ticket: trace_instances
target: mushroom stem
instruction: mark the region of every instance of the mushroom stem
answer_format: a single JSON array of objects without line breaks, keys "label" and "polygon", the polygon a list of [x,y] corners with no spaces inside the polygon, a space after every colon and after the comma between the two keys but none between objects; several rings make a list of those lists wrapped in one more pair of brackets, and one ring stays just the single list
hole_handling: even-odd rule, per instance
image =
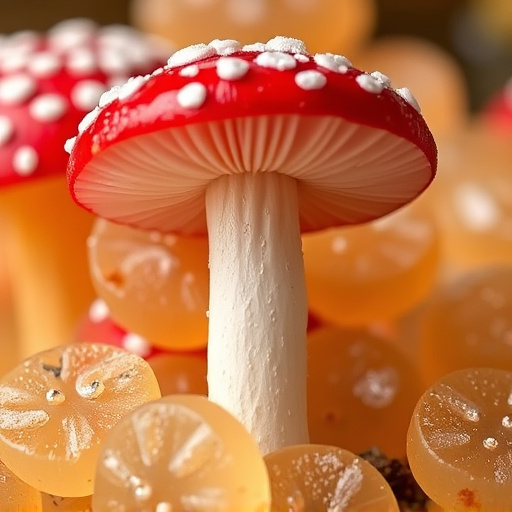
[{"label": "mushroom stem", "polygon": [[228,410],[243,423],[259,444],[263,455],[289,445],[308,442],[306,403],[306,348],[307,300],[298,213],[297,186],[295,179],[276,172],[264,173],[245,173],[220,177],[207,186],[206,205],[210,251],[210,288],[208,362],[209,398]]}]

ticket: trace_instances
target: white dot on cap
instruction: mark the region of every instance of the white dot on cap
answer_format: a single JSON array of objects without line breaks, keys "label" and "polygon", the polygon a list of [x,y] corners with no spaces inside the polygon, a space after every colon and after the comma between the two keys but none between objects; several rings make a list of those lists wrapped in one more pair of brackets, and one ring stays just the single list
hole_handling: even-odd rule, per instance
[{"label": "white dot on cap", "polygon": [[263,67],[276,69],[281,71],[293,69],[297,66],[297,62],[293,56],[287,53],[277,52],[263,52],[255,58],[255,62],[259,65]]},{"label": "white dot on cap", "polygon": [[184,108],[198,108],[202,106],[206,98],[207,92],[206,88],[202,83],[194,82],[186,85],[178,91],[177,96],[177,101],[180,106]]},{"label": "white dot on cap", "polygon": [[101,322],[108,318],[109,314],[109,309],[105,301],[101,299],[97,299],[92,302],[88,312],[89,318],[92,322],[97,323]]},{"label": "white dot on cap", "polygon": [[124,85],[122,85],[118,92],[118,99],[125,99],[131,96],[141,88],[143,84],[147,82],[147,77],[141,76],[131,77]]},{"label": "white dot on cap", "polygon": [[278,36],[271,39],[267,42],[265,46],[267,50],[273,51],[295,53],[303,54],[307,53],[306,46],[304,42],[298,39],[280,36]]},{"label": "white dot on cap", "polygon": [[29,146],[21,146],[14,153],[12,162],[13,168],[16,173],[21,176],[28,176],[32,174],[36,169],[40,160],[36,151],[33,147]]},{"label": "white dot on cap", "polygon": [[2,60],[1,67],[1,71],[4,73],[11,73],[18,72],[25,68],[30,61],[30,55],[22,52],[13,52],[4,59]]},{"label": "white dot on cap", "polygon": [[384,84],[379,80],[373,77],[368,74],[363,73],[363,74],[356,76],[356,80],[360,87],[366,91],[375,94],[379,94],[384,88]]},{"label": "white dot on cap", "polygon": [[405,88],[399,88],[394,91],[409,103],[416,110],[420,113],[421,113],[421,109],[419,103],[408,88],[404,87]]},{"label": "white dot on cap", "polygon": [[224,40],[214,39],[207,45],[212,47],[216,49],[217,54],[223,56],[229,55],[236,52],[241,50],[242,46],[238,41],[230,39]]},{"label": "white dot on cap", "polygon": [[77,138],[76,136],[69,139],[67,139],[64,145],[64,150],[70,155],[76,143]]},{"label": "white dot on cap", "polygon": [[190,64],[203,59],[217,55],[216,49],[212,46],[204,44],[196,44],[177,51],[168,59],[167,64],[170,67],[175,67]]},{"label": "white dot on cap", "polygon": [[126,350],[141,357],[147,357],[151,351],[151,347],[147,340],[141,336],[137,334],[133,333],[127,333],[123,338],[122,343],[122,347]]},{"label": "white dot on cap", "polygon": [[78,133],[82,133],[90,127],[94,122],[98,116],[100,112],[101,111],[99,107],[95,107],[92,111],[85,115],[81,122],[79,123],[78,128]]},{"label": "white dot on cap", "polygon": [[96,56],[91,49],[77,48],[70,52],[67,59],[66,66],[70,73],[76,76],[81,76],[94,73],[97,70],[98,64]]},{"label": "white dot on cap", "polygon": [[0,102],[8,104],[19,104],[29,99],[35,92],[37,88],[36,81],[30,76],[23,74],[14,75],[6,77],[0,80]]},{"label": "white dot on cap", "polygon": [[370,73],[370,75],[381,82],[382,82],[385,87],[391,87],[391,79],[386,75],[378,71],[373,71],[375,72]]},{"label": "white dot on cap", "polygon": [[106,86],[101,82],[94,80],[81,80],[73,88],[71,92],[71,102],[76,108],[87,112],[94,108],[98,103],[101,96],[105,91]]},{"label": "white dot on cap", "polygon": [[100,98],[99,99],[99,107],[103,108],[104,107],[108,105],[114,101],[118,98],[121,87],[117,85],[114,85],[113,87],[101,94]]},{"label": "white dot on cap", "polygon": [[50,52],[42,52],[32,55],[28,64],[28,68],[35,76],[40,77],[49,77],[54,75],[61,69],[62,65],[61,58],[57,55]]},{"label": "white dot on cap", "polygon": [[8,143],[14,133],[14,126],[11,120],[7,116],[0,115],[0,147]]},{"label": "white dot on cap", "polygon": [[41,122],[50,122],[55,121],[63,117],[69,107],[64,97],[57,94],[45,94],[37,97],[29,104],[29,114],[35,119]]},{"label": "white dot on cap", "polygon": [[254,43],[242,46],[242,51],[247,52],[262,52],[266,51],[266,47],[264,43],[256,42],[258,43]]},{"label": "white dot on cap", "polygon": [[311,90],[320,89],[326,85],[327,81],[327,77],[318,71],[312,70],[308,70],[299,72],[295,76],[295,81],[298,86],[302,89],[307,90]]},{"label": "white dot on cap", "polygon": [[199,66],[192,64],[194,65],[190,65],[183,68],[179,71],[179,75],[185,77],[194,77],[198,75],[199,73]]},{"label": "white dot on cap", "polygon": [[352,65],[349,59],[343,56],[329,53],[319,53],[314,55],[314,60],[317,65],[338,73],[345,73]]},{"label": "white dot on cap", "polygon": [[309,62],[310,58],[306,55],[298,53],[296,53],[295,55],[294,53],[294,58],[299,62],[304,63]]},{"label": "white dot on cap", "polygon": [[218,60],[216,64],[216,71],[219,78],[226,80],[237,80],[241,78],[246,75],[249,69],[249,63],[242,59],[231,57],[223,57]]}]

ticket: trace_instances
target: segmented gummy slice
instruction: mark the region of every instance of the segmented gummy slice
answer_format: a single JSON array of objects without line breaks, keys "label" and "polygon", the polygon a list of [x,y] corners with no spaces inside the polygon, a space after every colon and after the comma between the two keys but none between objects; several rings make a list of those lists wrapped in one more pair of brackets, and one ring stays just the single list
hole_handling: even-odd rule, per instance
[{"label": "segmented gummy slice", "polygon": [[494,369],[483,368],[461,370],[447,375],[429,388],[418,402],[410,424],[407,449],[411,470],[420,485],[433,501],[449,512],[501,512],[512,510],[512,372]]},{"label": "segmented gummy slice", "polygon": [[378,470],[362,458],[346,450],[332,446],[311,444],[291,446],[269,454],[264,457],[269,472],[272,496],[272,512],[398,512],[399,508],[392,490]]},{"label": "segmented gummy slice", "polygon": [[193,395],[171,395],[142,406],[121,420],[112,431],[106,440],[98,462],[97,475],[93,498],[93,511],[98,512],[262,512],[269,510],[270,490],[266,468],[256,443],[240,423],[226,411],[204,397]]},{"label": "segmented gummy slice", "polygon": [[94,471],[100,447],[107,433],[127,412],[144,403],[160,396],[160,391],[155,377],[148,363],[138,356],[107,345],[82,343],[59,347],[40,353],[25,361],[0,379],[0,458],[22,479],[39,490],[55,495],[72,497],[92,495]]},{"label": "segmented gummy slice", "polygon": [[0,460],[0,510],[3,512],[42,512],[42,507],[41,496],[40,492],[20,479],[14,474]]},{"label": "segmented gummy slice", "polygon": [[80,497],[61,497],[48,494],[42,492],[43,512],[92,512],[92,496]]}]

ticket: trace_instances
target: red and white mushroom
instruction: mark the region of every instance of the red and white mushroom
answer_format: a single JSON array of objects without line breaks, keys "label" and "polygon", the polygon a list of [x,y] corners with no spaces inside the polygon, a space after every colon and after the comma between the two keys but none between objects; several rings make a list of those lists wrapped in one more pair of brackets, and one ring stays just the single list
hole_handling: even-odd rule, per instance
[{"label": "red and white mushroom", "polygon": [[327,54],[309,55],[301,41],[277,36],[269,42],[243,46],[234,41],[219,41],[191,46],[172,55],[166,66],[147,77],[138,77],[112,92],[84,121],[72,149],[68,173],[70,191],[76,202],[86,209],[111,220],[161,232],[208,233],[210,250],[210,290],[208,360],[209,397],[232,412],[253,433],[264,453],[308,440],[306,413],[306,347],[307,299],[301,248],[301,231],[364,222],[385,215],[415,198],[433,180],[437,159],[436,146],[409,90],[393,90],[385,75],[359,72],[342,56]]},{"label": "red and white mushroom", "polygon": [[0,43],[0,214],[8,227],[3,244],[10,255],[9,261],[16,312],[18,318],[23,356],[68,341],[76,322],[94,296],[89,278],[85,247],[92,219],[75,208],[67,192],[65,173],[68,157],[63,148],[65,141],[74,134],[81,119],[98,102],[101,95],[115,83],[124,82],[133,74],[151,71],[165,60],[153,41],[127,27],[117,26],[99,27],[87,20],[69,20],[53,27],[48,33],[22,32],[3,37]]}]

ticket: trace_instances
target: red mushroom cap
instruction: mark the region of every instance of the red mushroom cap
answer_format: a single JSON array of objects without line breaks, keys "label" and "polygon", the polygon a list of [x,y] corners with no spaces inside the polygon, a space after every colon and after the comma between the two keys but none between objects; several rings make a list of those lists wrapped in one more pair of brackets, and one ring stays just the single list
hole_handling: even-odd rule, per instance
[{"label": "red mushroom cap", "polygon": [[44,35],[33,32],[19,32],[0,39],[0,187],[50,175],[62,174],[67,164],[68,157],[63,147],[66,140],[75,132],[82,117],[97,104],[101,94],[115,83],[125,82],[131,75],[151,71],[162,62],[162,49],[157,47],[155,42],[128,27],[114,25],[100,28],[89,20],[70,20],[57,25]]},{"label": "red mushroom cap", "polygon": [[99,216],[147,229],[203,234],[206,230],[204,195],[209,182],[224,174],[278,172],[297,178],[301,229],[307,230],[364,222],[381,216],[408,202],[425,189],[433,178],[437,162],[437,150],[431,134],[412,95],[406,89],[392,90],[388,78],[378,72],[370,74],[354,69],[346,58],[331,54],[307,55],[303,42],[278,36],[268,42],[243,47],[235,41],[214,41],[207,45],[195,45],[174,53],[165,67],[148,76],[135,78],[113,91],[83,122],[71,153],[68,176],[71,193],[76,202]]}]

